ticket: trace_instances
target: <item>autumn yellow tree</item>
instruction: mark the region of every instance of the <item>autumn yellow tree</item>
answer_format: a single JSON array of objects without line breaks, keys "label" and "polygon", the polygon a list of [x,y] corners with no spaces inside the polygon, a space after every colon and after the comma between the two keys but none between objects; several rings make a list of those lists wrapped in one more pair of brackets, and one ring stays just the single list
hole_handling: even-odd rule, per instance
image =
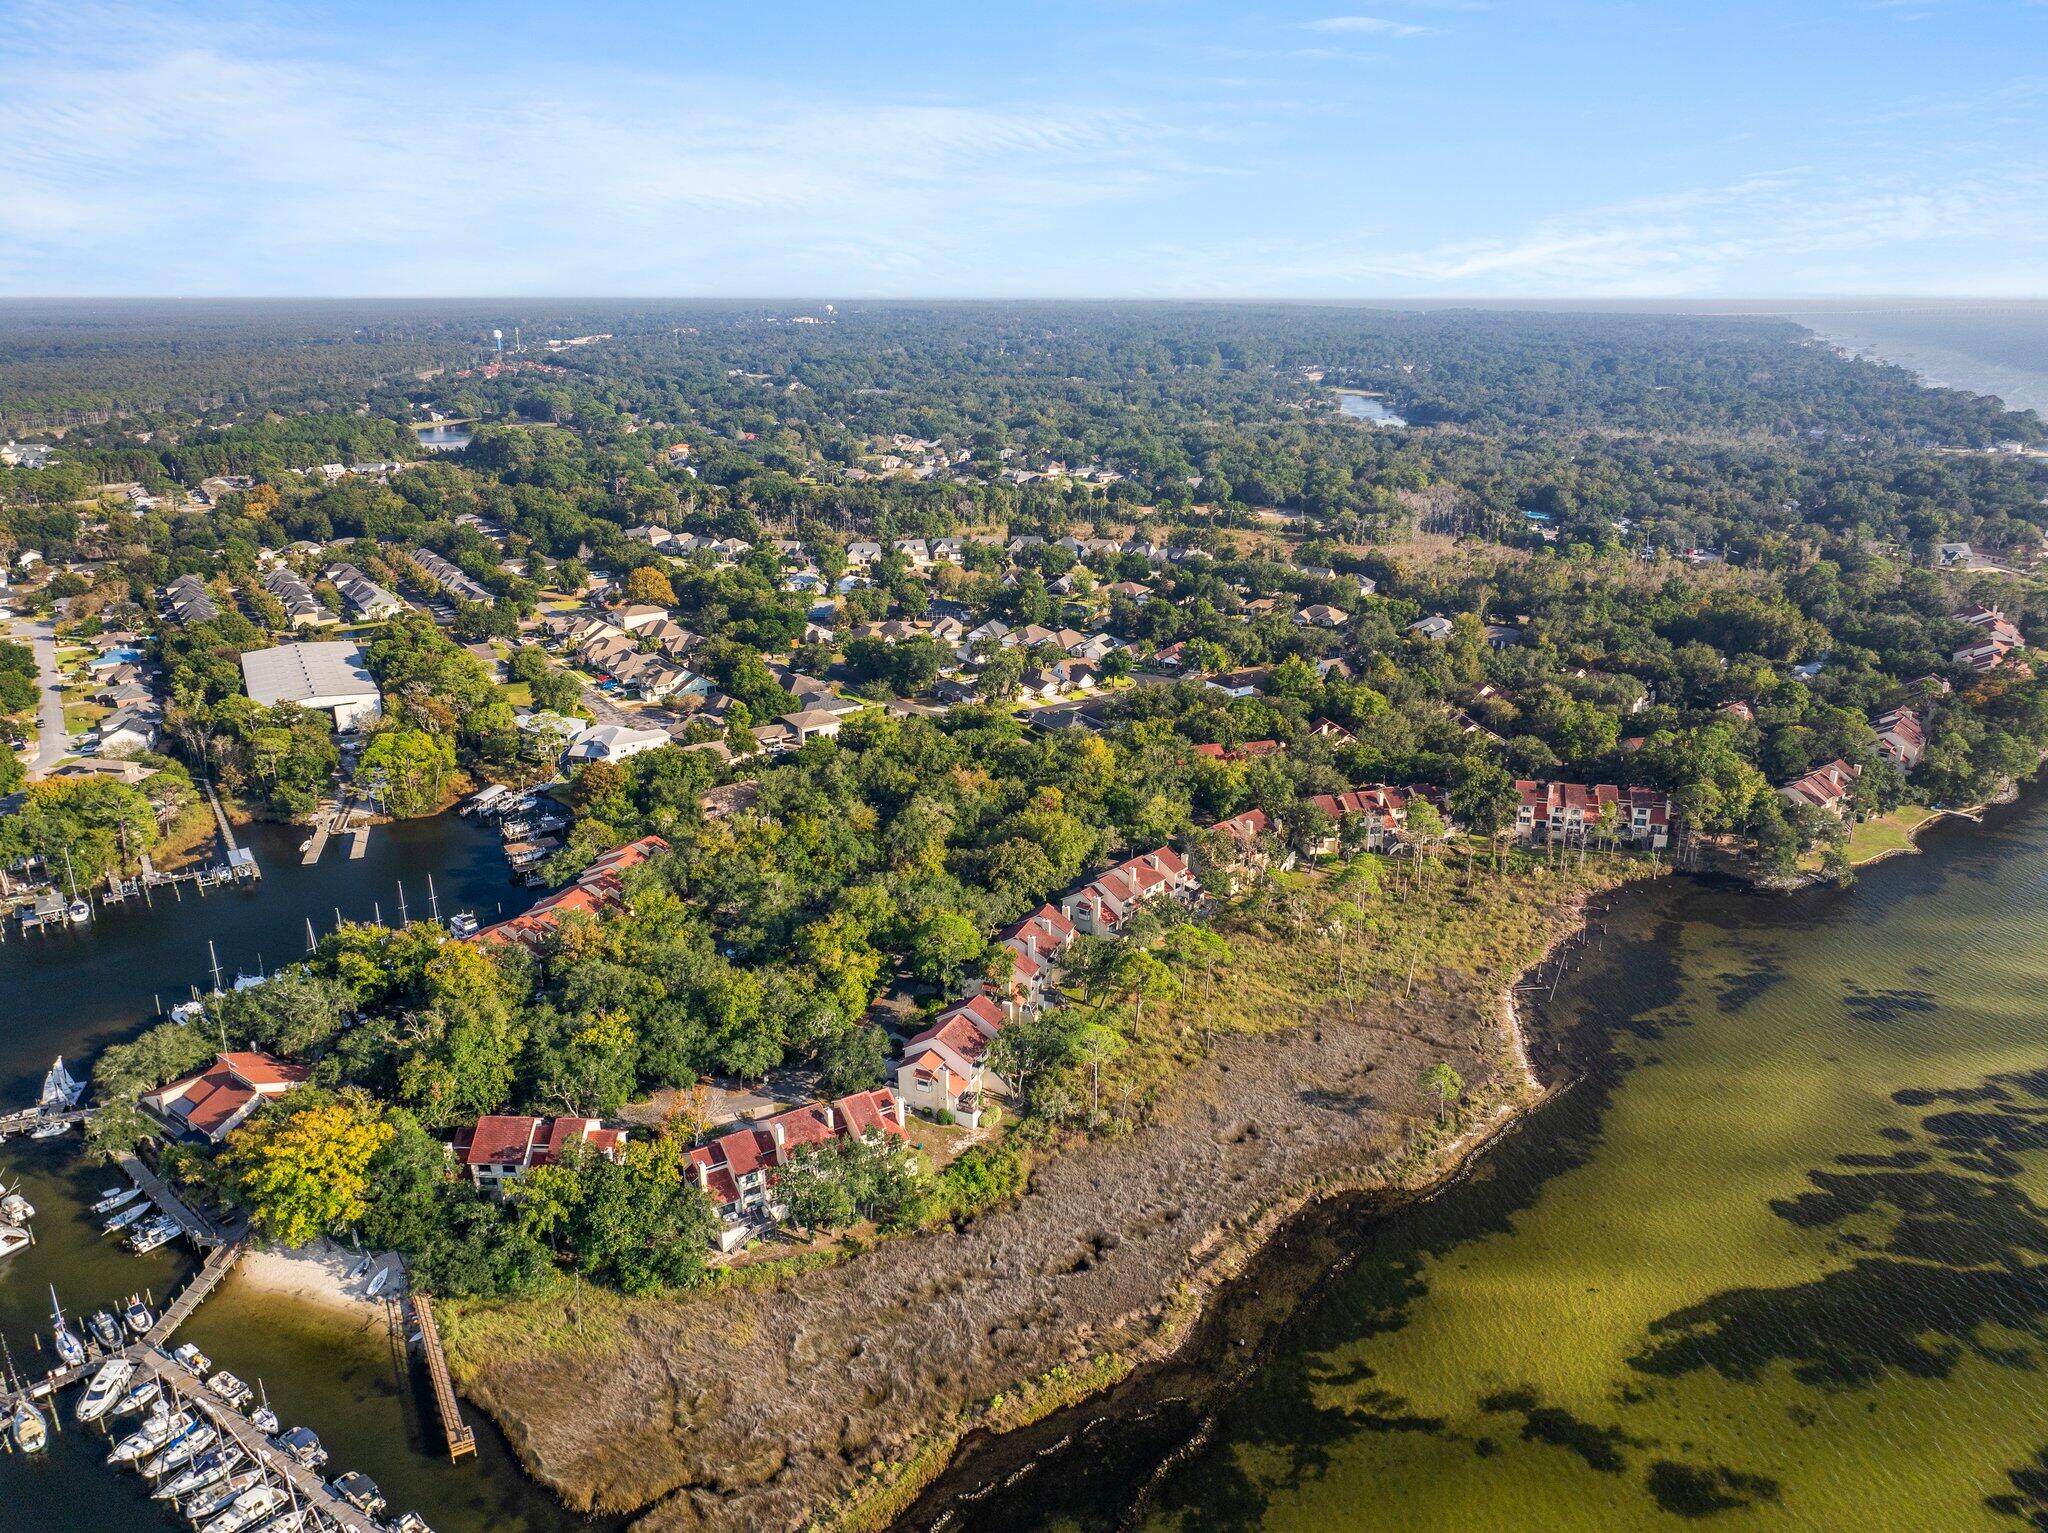
[{"label": "autumn yellow tree", "polygon": [[676,597],[668,577],[660,570],[651,566],[640,566],[630,571],[624,582],[624,594],[630,602],[671,607],[676,604]]},{"label": "autumn yellow tree", "polygon": [[255,1230],[289,1247],[299,1247],[324,1234],[336,1232],[360,1220],[365,1211],[368,1166],[375,1155],[394,1138],[394,1131],[367,1101],[357,1096],[329,1097],[308,1093],[269,1104],[250,1124],[230,1135],[222,1165]]}]

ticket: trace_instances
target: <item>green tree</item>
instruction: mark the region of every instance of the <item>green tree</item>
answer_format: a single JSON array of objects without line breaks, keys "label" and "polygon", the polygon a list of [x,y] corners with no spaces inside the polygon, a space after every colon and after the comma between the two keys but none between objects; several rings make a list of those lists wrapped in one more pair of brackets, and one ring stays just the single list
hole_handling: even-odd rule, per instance
[{"label": "green tree", "polygon": [[257,1231],[289,1247],[299,1247],[322,1235],[336,1233],[360,1220],[366,1212],[369,1164],[396,1135],[364,1099],[330,1098],[304,1092],[267,1103],[249,1124],[230,1135],[221,1163],[236,1196]]}]

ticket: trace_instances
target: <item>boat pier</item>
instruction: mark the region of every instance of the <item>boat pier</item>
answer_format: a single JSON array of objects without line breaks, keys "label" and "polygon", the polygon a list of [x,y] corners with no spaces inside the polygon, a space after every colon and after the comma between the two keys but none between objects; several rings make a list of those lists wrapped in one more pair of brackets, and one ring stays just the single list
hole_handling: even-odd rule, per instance
[{"label": "boat pier", "polygon": [[474,1430],[463,1422],[447,1366],[444,1352],[432,1314],[430,1297],[426,1292],[417,1290],[410,1294],[407,1303],[419,1334],[435,1402],[451,1461],[476,1452]]},{"label": "boat pier", "polygon": [[229,1233],[208,1219],[189,1208],[156,1173],[131,1154],[124,1154],[117,1158],[121,1168],[163,1214],[177,1222],[183,1235],[201,1250],[234,1245]]},{"label": "boat pier", "polygon": [[233,877],[253,881],[261,877],[253,852],[239,846],[213,784],[209,780],[203,784],[204,791],[215,818],[222,841],[227,851],[227,865]]}]

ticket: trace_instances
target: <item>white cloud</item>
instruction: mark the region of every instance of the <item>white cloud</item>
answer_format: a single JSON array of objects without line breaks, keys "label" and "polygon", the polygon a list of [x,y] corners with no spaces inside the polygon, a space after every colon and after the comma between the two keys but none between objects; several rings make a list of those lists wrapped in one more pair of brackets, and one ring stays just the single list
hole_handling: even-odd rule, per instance
[{"label": "white cloud", "polygon": [[0,291],[258,291],[753,290],[830,266],[845,288],[899,281],[906,268],[961,271],[1058,215],[1129,200],[1163,177],[1202,174],[1177,135],[1122,105],[1048,99],[978,102],[855,100],[748,81],[614,69],[509,68],[456,93],[440,73],[328,52],[230,12],[176,23],[128,11],[70,12],[35,4],[22,13],[22,45],[0,55]]},{"label": "white cloud", "polygon": [[1427,34],[1431,29],[1422,25],[1369,15],[1338,15],[1308,21],[1301,24],[1305,29],[1330,33],[1351,34],[1364,34],[1395,37],[1410,37]]}]

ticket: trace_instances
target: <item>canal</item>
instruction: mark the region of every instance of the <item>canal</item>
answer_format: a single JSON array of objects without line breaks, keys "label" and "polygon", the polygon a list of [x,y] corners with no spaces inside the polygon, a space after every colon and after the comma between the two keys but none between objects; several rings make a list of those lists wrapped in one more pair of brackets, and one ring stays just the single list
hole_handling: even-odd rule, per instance
[{"label": "canal", "polygon": [[2048,807],[2038,798],[1974,826],[1937,827],[1924,854],[1868,870],[1856,887],[1772,898],[1671,880],[1618,906],[1549,1004],[1544,1026],[1578,1081],[1436,1198],[1393,1214],[1356,1200],[1305,1221],[1250,1274],[1179,1362],[1014,1438],[974,1445],[898,1526],[971,1530],[1627,1529],[1681,1527],[1992,1529],[2048,1526],[2048,947]]},{"label": "canal", "polygon": [[[158,995],[166,1006],[209,984],[209,938],[226,976],[276,967],[304,954],[308,919],[324,932],[338,919],[397,921],[401,894],[413,919],[427,918],[429,874],[444,916],[467,909],[486,921],[524,908],[532,896],[510,882],[496,837],[454,816],[373,828],[364,858],[351,860],[347,841],[332,842],[314,867],[299,862],[300,830],[258,825],[238,833],[264,869],[258,885],[114,906],[89,927],[9,935],[0,946],[0,1104],[27,1103],[59,1052],[82,1076],[98,1050],[149,1025]],[[596,1525],[570,1516],[521,1473],[497,1433],[473,1412],[479,1456],[450,1466],[409,1362],[381,1320],[364,1311],[328,1311],[258,1290],[237,1276],[209,1300],[180,1336],[247,1380],[261,1379],[283,1420],[313,1427],[333,1453],[332,1469],[357,1468],[377,1479],[396,1511],[417,1509],[439,1533],[542,1533]],[[62,1140],[0,1144],[0,1171],[36,1204],[36,1245],[0,1263],[0,1331],[23,1374],[48,1368],[50,1288],[76,1318],[140,1290],[162,1300],[194,1266],[192,1257],[171,1247],[141,1258],[119,1249],[87,1210],[100,1191],[121,1181],[116,1170],[85,1164],[75,1135]],[[147,1496],[140,1477],[104,1466],[108,1442],[100,1427],[77,1428],[64,1400],[62,1433],[39,1460],[0,1459],[0,1525],[62,1533],[138,1533],[184,1525]]]}]

